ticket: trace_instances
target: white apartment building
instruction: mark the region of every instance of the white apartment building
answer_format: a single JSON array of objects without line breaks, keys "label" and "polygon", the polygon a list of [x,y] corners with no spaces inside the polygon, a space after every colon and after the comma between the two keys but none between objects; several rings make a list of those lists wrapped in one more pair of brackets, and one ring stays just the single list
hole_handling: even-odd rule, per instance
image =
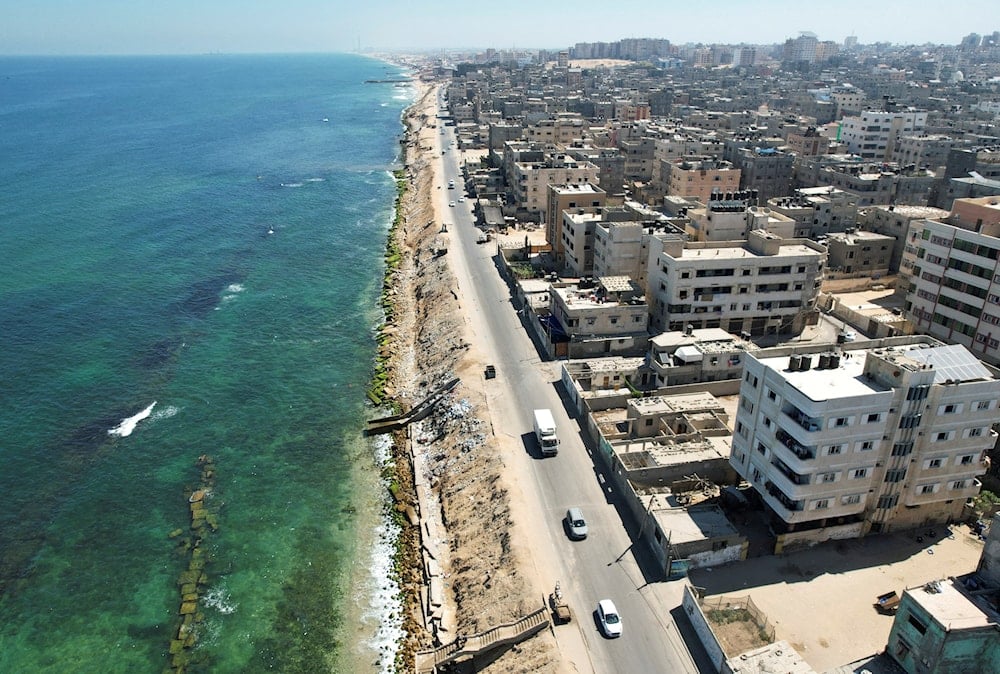
[{"label": "white apartment building", "polygon": [[647,297],[650,303],[652,325],[659,330],[678,330],[720,327],[734,334],[745,332],[756,335],[800,332],[815,309],[815,302],[822,282],[827,252],[824,246],[808,240],[783,238],[755,229],[749,233],[746,242],[685,242],[681,237],[655,236],[650,239],[647,279]]},{"label": "white apartment building", "polygon": [[1000,238],[1000,197],[985,197],[976,199],[956,199],[951,214],[944,220],[914,220],[910,225],[900,265],[900,274],[907,279],[905,309],[907,318],[921,331],[949,342],[962,344],[979,357],[991,363],[1000,363]]},{"label": "white apartment building", "polygon": [[813,541],[849,537],[948,522],[958,518],[966,500],[980,491],[978,477],[987,471],[986,451],[994,446],[1000,381],[992,371],[961,345],[946,346],[924,335],[886,339],[835,352],[781,348],[746,354],[730,462],[760,495],[779,533],[813,531]]},{"label": "white apartment building", "polygon": [[849,152],[859,155],[864,159],[880,161],[889,161],[895,152],[898,138],[904,135],[912,135],[920,132],[926,125],[928,112],[909,109],[889,112],[866,110],[855,116],[843,117],[838,140],[845,142]]}]

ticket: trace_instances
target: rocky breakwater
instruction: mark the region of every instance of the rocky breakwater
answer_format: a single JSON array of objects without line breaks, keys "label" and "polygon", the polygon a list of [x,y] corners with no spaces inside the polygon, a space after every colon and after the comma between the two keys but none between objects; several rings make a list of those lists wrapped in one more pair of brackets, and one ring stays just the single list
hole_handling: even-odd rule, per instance
[{"label": "rocky breakwater", "polygon": [[171,532],[169,537],[177,541],[177,552],[187,559],[186,568],[179,576],[176,582],[179,594],[179,607],[169,647],[170,662],[166,672],[184,673],[195,661],[192,651],[198,640],[198,627],[205,618],[199,611],[199,603],[209,579],[206,570],[209,559],[204,543],[208,535],[218,529],[218,511],[211,505],[216,473],[214,462],[209,455],[201,455],[195,464],[200,468],[200,480],[196,489],[186,491],[190,521],[187,530],[180,528]]}]

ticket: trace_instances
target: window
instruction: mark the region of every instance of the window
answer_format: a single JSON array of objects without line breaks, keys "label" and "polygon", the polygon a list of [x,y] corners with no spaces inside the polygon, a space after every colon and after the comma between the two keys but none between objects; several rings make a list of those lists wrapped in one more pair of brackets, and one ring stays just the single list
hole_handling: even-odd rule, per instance
[{"label": "window", "polygon": [[974,455],[965,455],[960,458],[959,465],[971,465],[974,460]]},{"label": "window", "polygon": [[765,417],[763,421],[764,426],[769,429],[771,428],[772,424],[771,420],[769,418]]},{"label": "window", "polygon": [[875,413],[866,415],[866,423],[876,423],[880,421],[881,417],[880,413]]},{"label": "window", "polygon": [[865,441],[861,443],[860,448],[859,446],[860,451],[869,451],[874,449],[874,441]]},{"label": "window", "polygon": [[825,473],[820,475],[820,482],[825,483],[831,483],[836,481],[836,473]]},{"label": "window", "polygon": [[939,432],[935,434],[934,442],[940,442],[949,440],[951,436],[951,432]]},{"label": "window", "polygon": [[861,494],[855,494],[842,497],[842,504],[847,505],[851,505],[860,503],[861,498]]},{"label": "window", "polygon": [[985,400],[987,401],[980,401],[976,403],[977,410],[986,410],[990,409],[991,401]]},{"label": "window", "polygon": [[843,445],[831,445],[828,449],[827,455],[836,455],[841,454]]},{"label": "window", "polygon": [[927,629],[927,624],[913,615],[911,613],[908,617],[908,623],[922,635],[926,633]]},{"label": "window", "polygon": [[651,418],[647,418],[644,422],[645,426],[649,426],[653,425],[653,419]]},{"label": "window", "polygon": [[906,471],[905,469],[892,469],[885,472],[885,483],[893,483],[900,482],[905,479]]},{"label": "window", "polygon": [[825,509],[829,507],[829,499],[822,499],[815,502],[814,509]]},{"label": "window", "polygon": [[768,390],[767,395],[768,399],[772,401],[775,401],[777,397],[774,391]]},{"label": "window", "polygon": [[943,464],[944,459],[938,458],[936,459],[931,459],[926,462],[926,468],[940,468]]},{"label": "window", "polygon": [[983,432],[983,428],[978,427],[974,428],[968,429],[968,433],[967,437],[981,437]]},{"label": "window", "polygon": [[918,494],[932,494],[936,492],[937,484],[928,484],[926,485],[921,485],[918,489]]},{"label": "window", "polygon": [[862,469],[855,469],[852,473],[852,479],[860,479],[868,477],[868,471],[867,467]]},{"label": "window", "polygon": [[953,481],[950,485],[950,489],[957,489],[955,490],[965,489],[967,485],[968,480],[959,480]]},{"label": "window", "polygon": [[848,418],[844,417],[840,417],[835,420],[834,425],[836,427],[844,427],[848,425]]}]

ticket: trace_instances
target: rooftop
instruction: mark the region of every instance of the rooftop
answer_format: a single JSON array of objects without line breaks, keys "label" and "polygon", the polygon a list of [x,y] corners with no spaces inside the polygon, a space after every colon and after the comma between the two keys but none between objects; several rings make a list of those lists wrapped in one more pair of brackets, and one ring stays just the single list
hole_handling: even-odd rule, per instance
[{"label": "rooftop", "polygon": [[871,395],[885,392],[891,390],[864,375],[867,349],[843,351],[837,368],[815,369],[819,354],[811,355],[813,367],[805,371],[789,371],[789,356],[770,357],[761,360],[763,365],[781,374],[788,383],[811,400],[816,401]]},{"label": "rooftop", "polygon": [[932,581],[921,587],[905,590],[908,595],[920,606],[926,610],[933,618],[948,630],[987,627],[995,622],[955,585],[956,581],[952,580]]}]

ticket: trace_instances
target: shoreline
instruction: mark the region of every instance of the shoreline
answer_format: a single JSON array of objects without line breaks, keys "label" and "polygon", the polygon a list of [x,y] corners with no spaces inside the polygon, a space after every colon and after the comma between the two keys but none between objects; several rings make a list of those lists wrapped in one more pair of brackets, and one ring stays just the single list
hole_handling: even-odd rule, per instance
[{"label": "shoreline", "polygon": [[[395,519],[400,525],[394,567],[401,590],[404,635],[396,654],[396,671],[413,672],[415,653],[509,621],[538,608],[541,602],[516,541],[510,494],[518,485],[508,485],[502,448],[497,440],[482,384],[481,365],[447,254],[436,255],[432,248],[443,221],[438,176],[441,158],[436,120],[439,82],[425,82],[414,72],[415,100],[403,113],[402,173],[395,225],[386,243],[386,259],[398,264],[386,269],[382,295],[386,318],[378,337],[384,405],[388,400],[398,409],[408,409],[439,385],[456,376],[463,381],[443,399],[428,418],[392,435],[389,483]],[[551,636],[541,636],[492,654],[480,671],[527,672],[560,670],[557,645]]]}]

